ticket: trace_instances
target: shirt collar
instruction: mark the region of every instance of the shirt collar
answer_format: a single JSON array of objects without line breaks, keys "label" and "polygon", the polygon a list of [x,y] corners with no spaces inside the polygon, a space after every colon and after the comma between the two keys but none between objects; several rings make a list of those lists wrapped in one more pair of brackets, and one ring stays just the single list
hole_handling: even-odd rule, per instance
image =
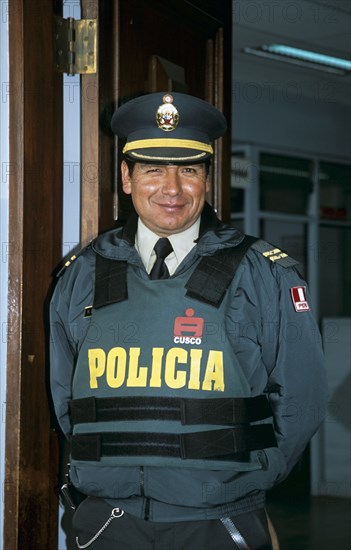
[{"label": "shirt collar", "polygon": [[[169,260],[174,260],[178,266],[195,245],[195,240],[199,237],[200,217],[192,226],[182,232],[173,234],[168,237],[173,247],[173,253],[169,255]],[[135,241],[135,246],[147,271],[149,271],[150,267],[154,262],[155,257],[154,247],[157,241],[160,237],[145,225],[139,217]]]}]

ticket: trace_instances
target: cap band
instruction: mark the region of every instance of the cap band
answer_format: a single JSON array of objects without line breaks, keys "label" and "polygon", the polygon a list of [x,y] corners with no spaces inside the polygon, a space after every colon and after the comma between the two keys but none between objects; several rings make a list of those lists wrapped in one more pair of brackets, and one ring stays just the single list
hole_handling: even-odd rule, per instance
[{"label": "cap band", "polygon": [[159,139],[147,139],[128,142],[123,149],[123,154],[131,150],[149,148],[158,148],[162,147],[167,148],[179,148],[194,149],[207,152],[213,155],[213,149],[211,145],[201,142],[192,140],[180,139],[163,138]]},{"label": "cap band", "polygon": [[181,162],[190,161],[198,161],[206,157],[206,153],[204,152],[194,155],[192,155],[184,157],[157,156],[153,156],[141,154],[134,151],[130,153],[130,156],[140,160],[144,160],[161,161],[165,162],[166,161],[170,162],[173,161]]}]

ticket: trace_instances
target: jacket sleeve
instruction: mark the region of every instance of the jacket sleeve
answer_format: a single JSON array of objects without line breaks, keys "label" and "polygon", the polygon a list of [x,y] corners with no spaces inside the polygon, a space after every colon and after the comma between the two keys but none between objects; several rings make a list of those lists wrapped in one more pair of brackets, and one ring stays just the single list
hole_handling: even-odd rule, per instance
[{"label": "jacket sleeve", "polygon": [[266,449],[261,456],[262,470],[246,474],[252,483],[262,489],[268,489],[285,478],[296,463],[325,416],[327,404],[327,388],[321,337],[314,316],[307,289],[308,308],[296,312],[292,295],[292,288],[307,288],[306,283],[295,269],[282,267],[252,253],[245,264],[237,292],[238,301],[236,316],[240,323],[236,340],[237,355],[250,383],[252,394],[266,393],[272,406],[274,427],[278,447]]},{"label": "jacket sleeve", "polygon": [[63,433],[67,436],[71,434],[71,425],[68,408],[72,393],[72,382],[78,353],[86,334],[87,321],[84,317],[84,308],[93,303],[95,260],[95,255],[89,246],[81,251],[74,261],[59,278],[50,305],[50,382],[52,397],[57,418]]},{"label": "jacket sleeve", "polygon": [[272,305],[273,313],[277,319],[273,328],[273,339],[275,355],[273,360],[267,333],[263,332],[262,352],[264,361],[268,367],[268,379],[267,390],[274,414],[274,421],[278,447],[284,456],[286,467],[283,477],[287,475],[298,460],[311,438],[317,430],[326,413],[327,403],[327,387],[323,353],[320,333],[311,310],[296,311],[292,296],[292,289],[305,287],[307,304],[312,307],[306,284],[294,270],[287,270],[282,273],[277,282],[279,295],[279,300]]},{"label": "jacket sleeve", "polygon": [[60,279],[55,289],[50,305],[50,383],[52,396],[56,415],[60,426],[64,434],[67,436],[71,433],[71,428],[68,410],[68,402],[71,397],[71,385],[75,363],[75,343],[72,336],[72,327],[69,317],[69,304],[62,290],[62,279]]}]

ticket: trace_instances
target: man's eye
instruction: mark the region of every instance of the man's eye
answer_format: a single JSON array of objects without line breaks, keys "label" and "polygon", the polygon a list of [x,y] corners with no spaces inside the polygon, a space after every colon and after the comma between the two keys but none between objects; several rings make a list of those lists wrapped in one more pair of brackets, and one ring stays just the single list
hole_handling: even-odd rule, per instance
[{"label": "man's eye", "polygon": [[150,168],[145,172],[148,173],[159,173],[162,171],[158,168]]},{"label": "man's eye", "polygon": [[196,170],[194,168],[190,167],[185,167],[183,171],[186,173],[191,174],[195,174],[196,172]]}]

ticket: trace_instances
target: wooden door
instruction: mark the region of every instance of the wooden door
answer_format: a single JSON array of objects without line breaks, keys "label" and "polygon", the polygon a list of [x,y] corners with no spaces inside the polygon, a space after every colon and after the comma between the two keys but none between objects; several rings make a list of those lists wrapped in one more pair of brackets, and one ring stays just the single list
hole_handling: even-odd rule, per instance
[{"label": "wooden door", "polygon": [[[83,175],[82,198],[82,243],[86,242],[100,232],[124,221],[131,210],[130,198],[123,194],[120,183],[119,172],[120,148],[109,127],[111,117],[115,108],[127,100],[142,94],[161,90],[185,92],[207,100],[224,112],[229,124],[231,116],[231,0],[195,0],[190,3],[185,0],[150,0],[146,2],[142,0],[82,0],[83,17],[99,19],[99,65],[97,75],[82,76],[82,159],[83,167],[95,167],[94,176],[89,179]],[[215,157],[212,170],[212,191],[208,198],[223,219],[230,221],[230,123],[226,136],[215,143]],[[90,88],[97,91],[94,103],[89,100],[87,92]],[[86,168],[85,175],[93,173]]]},{"label": "wooden door", "polygon": [[46,302],[54,268],[60,261],[62,246],[62,76],[55,71],[52,30],[56,2],[34,2],[30,0],[9,0],[2,14],[9,17],[10,80],[9,84],[10,122],[10,183],[9,212],[10,216],[8,252],[9,274],[9,299],[8,322],[6,333],[8,352],[7,367],[5,478],[2,489],[5,503],[3,548],[7,550],[55,549],[57,545],[57,495],[55,491],[58,455],[56,437],[52,429],[48,392],[46,341],[47,313]]}]

